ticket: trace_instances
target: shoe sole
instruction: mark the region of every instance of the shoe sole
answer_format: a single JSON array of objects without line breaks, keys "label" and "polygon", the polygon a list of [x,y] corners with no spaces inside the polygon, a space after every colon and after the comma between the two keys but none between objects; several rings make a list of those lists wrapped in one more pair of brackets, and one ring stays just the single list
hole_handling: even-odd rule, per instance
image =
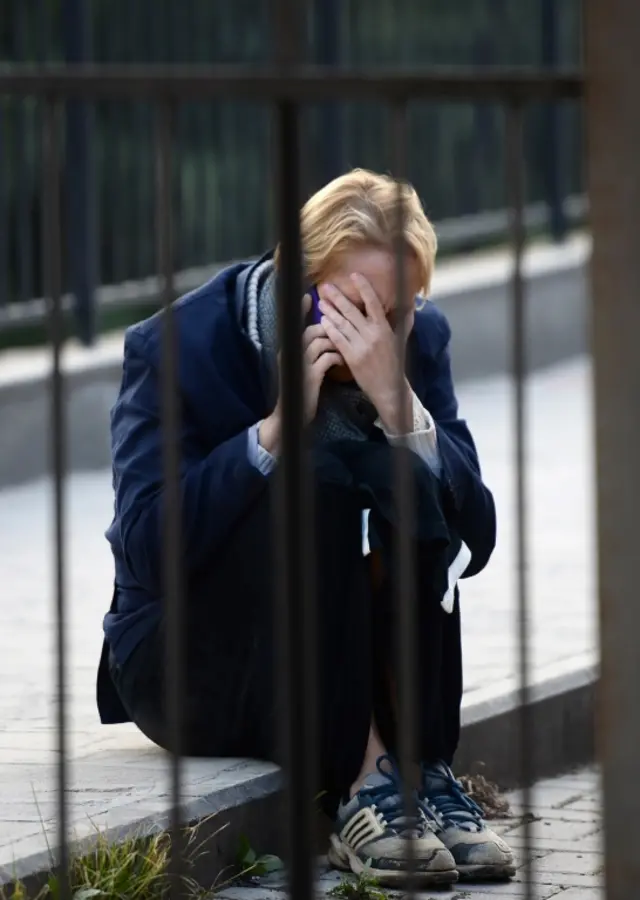
[{"label": "shoe sole", "polygon": [[516,874],[516,867],[512,864],[506,864],[504,865],[458,865],[457,870],[461,881],[471,882],[472,881],[505,881],[513,878]]},{"label": "shoe sole", "polygon": [[410,882],[422,887],[443,886],[449,886],[455,884],[458,880],[458,871],[454,868],[446,870],[434,870],[430,871],[420,870],[411,873],[405,870],[378,869],[373,864],[367,865],[347,846],[334,835],[331,839],[328,855],[328,860],[335,869],[357,875],[361,875],[364,871],[384,887],[400,887],[405,886]]}]

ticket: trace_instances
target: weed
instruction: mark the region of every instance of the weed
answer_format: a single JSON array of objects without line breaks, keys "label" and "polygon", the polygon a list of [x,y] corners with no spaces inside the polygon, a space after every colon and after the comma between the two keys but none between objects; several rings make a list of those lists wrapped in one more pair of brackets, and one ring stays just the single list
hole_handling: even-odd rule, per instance
[{"label": "weed", "polygon": [[329,891],[329,896],[341,900],[389,900],[389,895],[384,889],[380,887],[378,880],[369,873],[368,868],[364,868],[366,869],[354,879],[343,878],[340,883]]},{"label": "weed", "polygon": [[240,839],[240,844],[237,856],[237,869],[239,874],[235,877],[262,877],[280,871],[284,870],[284,863],[279,857],[269,854],[258,855],[251,845],[247,837],[243,835]]},{"label": "weed", "polygon": [[[165,900],[170,894],[172,883],[170,871],[171,837],[166,831],[154,835],[134,834],[120,842],[112,843],[96,830],[96,838],[93,848],[88,852],[70,857],[69,880],[73,900]],[[210,818],[184,829],[183,840],[185,873],[181,876],[183,895],[190,900],[200,900],[208,893],[188,873],[206,853],[206,844],[223,830],[223,826],[205,839],[199,840],[199,830]],[[0,900],[58,900],[62,893],[61,877],[53,871],[49,874],[46,884],[35,893],[29,893],[22,882],[17,879],[10,888],[0,888]],[[224,884],[228,884],[247,873],[241,870]]]}]

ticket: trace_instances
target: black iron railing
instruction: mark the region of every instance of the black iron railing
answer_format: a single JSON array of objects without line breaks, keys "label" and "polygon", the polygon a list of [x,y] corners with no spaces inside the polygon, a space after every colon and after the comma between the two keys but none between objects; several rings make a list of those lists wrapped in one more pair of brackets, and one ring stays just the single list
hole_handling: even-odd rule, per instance
[{"label": "black iron railing", "polygon": [[[471,0],[450,9],[418,0],[309,0],[309,26],[305,31],[305,61],[333,66],[408,67],[447,60],[458,65],[539,65],[550,69],[577,63],[580,57],[580,0],[525,0],[520,4],[497,4],[492,0]],[[70,63],[128,64],[261,63],[271,58],[272,46],[267,0],[181,0],[136,0],[3,0],[0,59],[13,64]],[[64,250],[63,287],[72,297],[77,334],[88,343],[96,331],[95,309],[91,301],[97,286],[146,278],[153,272],[155,247],[151,236],[153,183],[148,164],[153,142],[153,117],[145,104],[112,102],[111,94],[98,104],[69,103],[65,105],[63,128],[69,140],[64,166]],[[270,236],[269,198],[258,189],[266,180],[269,164],[263,150],[268,136],[268,119],[258,108],[221,97],[214,103],[181,104],[174,125],[174,164],[181,176],[173,183],[182,225],[175,242],[175,264],[180,270],[259,252]],[[411,111],[406,171],[436,221],[465,217],[502,207],[501,117],[498,104],[472,103],[466,108],[416,103]],[[5,99],[0,110],[0,204],[8,211],[0,232],[0,327],[19,318],[20,307],[43,295],[37,222],[42,208],[36,158],[39,138],[32,106]],[[576,104],[553,104],[530,111],[525,142],[529,201],[541,205],[543,226],[557,236],[567,227],[564,198],[583,192],[580,117]],[[314,189],[349,165],[379,170],[388,164],[377,136],[384,125],[380,105],[340,99],[305,110],[304,145],[309,187]],[[231,223],[226,211],[235,203],[245,208],[243,219]],[[472,242],[480,236],[463,231]]]}]

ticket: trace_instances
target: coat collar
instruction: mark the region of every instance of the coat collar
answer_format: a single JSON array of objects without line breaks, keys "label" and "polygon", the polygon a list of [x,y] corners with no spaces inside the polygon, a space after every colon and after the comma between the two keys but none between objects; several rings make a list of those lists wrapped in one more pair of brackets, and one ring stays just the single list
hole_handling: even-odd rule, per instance
[{"label": "coat collar", "polygon": [[247,297],[247,287],[249,280],[256,269],[266,261],[274,256],[274,251],[272,250],[267,252],[262,256],[246,267],[241,271],[236,280],[235,291],[235,311],[238,323],[244,330],[244,315]]}]

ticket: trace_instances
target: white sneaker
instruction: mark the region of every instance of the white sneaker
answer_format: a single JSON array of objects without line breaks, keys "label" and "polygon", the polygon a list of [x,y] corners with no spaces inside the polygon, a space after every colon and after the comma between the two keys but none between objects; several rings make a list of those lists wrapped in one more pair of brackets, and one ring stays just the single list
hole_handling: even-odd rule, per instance
[{"label": "white sneaker", "polygon": [[435,833],[452,855],[461,880],[503,880],[513,877],[516,871],[513,853],[505,841],[489,828],[483,818],[481,809],[466,793],[445,763],[439,762],[430,766],[424,766],[420,796],[420,804],[423,811],[430,810],[442,823]]},{"label": "white sneaker", "polygon": [[[351,800],[340,804],[328,856],[330,862],[335,868],[360,874],[365,870],[382,885],[391,887],[406,884],[411,869],[417,884],[421,886],[452,885],[458,877],[453,856],[436,835],[435,828],[438,824],[434,815],[417,804],[417,815],[409,819],[405,814],[400,777],[389,757],[381,757],[377,764],[378,772],[368,776],[364,786]],[[412,845],[413,857],[410,863]]]}]

